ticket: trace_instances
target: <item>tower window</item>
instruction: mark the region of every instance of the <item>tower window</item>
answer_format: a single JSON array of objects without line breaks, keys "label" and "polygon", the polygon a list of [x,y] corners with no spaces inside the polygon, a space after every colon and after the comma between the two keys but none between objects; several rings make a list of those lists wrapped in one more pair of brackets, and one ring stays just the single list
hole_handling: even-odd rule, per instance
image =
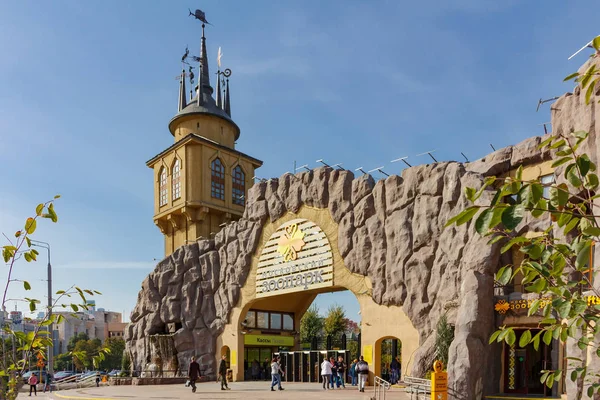
[{"label": "tower window", "polygon": [[245,197],[244,199],[245,191],[245,175],[241,167],[239,165],[233,170],[232,179],[232,200],[233,204],[238,205],[244,206],[245,202]]},{"label": "tower window", "polygon": [[211,162],[211,197],[219,199],[224,200],[224,167],[220,159],[217,158]]},{"label": "tower window", "polygon": [[159,206],[163,206],[167,204],[168,195],[167,182],[167,173],[166,168],[162,167],[159,176]]},{"label": "tower window", "polygon": [[172,184],[173,200],[177,199],[181,197],[181,178],[180,180],[181,173],[180,160],[176,158],[175,162],[173,166],[172,180]]}]

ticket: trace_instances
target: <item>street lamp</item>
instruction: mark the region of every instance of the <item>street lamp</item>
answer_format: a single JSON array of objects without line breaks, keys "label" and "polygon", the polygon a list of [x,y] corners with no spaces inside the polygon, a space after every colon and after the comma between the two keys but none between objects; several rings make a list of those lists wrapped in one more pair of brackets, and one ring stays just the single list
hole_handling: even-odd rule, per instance
[{"label": "street lamp", "polygon": [[[33,246],[42,248],[47,249],[48,255],[47,275],[48,285],[48,318],[50,319],[52,315],[52,274],[50,252],[50,243],[35,240],[31,240],[32,247]],[[52,347],[48,353],[48,373],[53,376],[53,354],[54,350],[53,331],[53,325],[51,322],[48,328]]]}]

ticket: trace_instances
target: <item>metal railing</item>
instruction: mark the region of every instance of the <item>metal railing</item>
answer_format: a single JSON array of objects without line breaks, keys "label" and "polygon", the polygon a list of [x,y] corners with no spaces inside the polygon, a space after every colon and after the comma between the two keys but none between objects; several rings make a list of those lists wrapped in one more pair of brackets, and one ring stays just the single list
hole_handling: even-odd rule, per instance
[{"label": "metal railing", "polygon": [[378,376],[375,376],[374,391],[374,398],[375,400],[379,400],[381,399],[385,400],[386,396],[386,391],[391,387],[391,383],[385,380]]},{"label": "metal railing", "polygon": [[[402,383],[405,387],[405,392],[412,394],[410,395],[412,400],[416,394],[416,400],[422,399],[426,399],[430,396],[431,392],[431,380],[427,379],[418,378],[407,376],[405,376]],[[424,395],[421,397],[419,396]]]}]

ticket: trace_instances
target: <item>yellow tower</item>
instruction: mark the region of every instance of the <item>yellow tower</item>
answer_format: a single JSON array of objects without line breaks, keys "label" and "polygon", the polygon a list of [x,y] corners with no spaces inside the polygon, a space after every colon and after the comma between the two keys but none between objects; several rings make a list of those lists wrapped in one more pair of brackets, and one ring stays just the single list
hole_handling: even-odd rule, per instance
[{"label": "yellow tower", "polygon": [[[244,210],[247,191],[253,182],[254,170],[262,165],[262,161],[247,155],[235,149],[235,143],[240,135],[240,129],[232,119],[229,89],[230,69],[220,70],[220,53],[218,61],[216,100],[211,86],[203,22],[200,57],[189,57],[198,62],[198,84],[190,94],[190,99],[188,104],[185,81],[187,75],[193,88],[194,76],[191,65],[187,74],[183,69],[180,79],[178,112],[168,124],[175,143],[148,161],[147,166],[153,169],[155,206],[153,220],[165,236],[165,256],[184,244],[202,237],[211,238],[223,224],[241,217]],[[189,66],[187,49],[182,61]]]}]

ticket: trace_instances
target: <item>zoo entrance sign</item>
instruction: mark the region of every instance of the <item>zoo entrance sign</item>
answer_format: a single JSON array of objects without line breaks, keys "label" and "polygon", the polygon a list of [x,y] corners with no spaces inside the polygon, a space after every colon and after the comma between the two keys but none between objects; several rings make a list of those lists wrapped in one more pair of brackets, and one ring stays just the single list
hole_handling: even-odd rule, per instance
[{"label": "zoo entrance sign", "polygon": [[302,291],[306,290],[333,286],[333,255],[329,241],[324,232],[314,222],[304,219],[294,219],[283,224],[272,234],[264,246],[259,259],[256,281],[256,298]]}]

